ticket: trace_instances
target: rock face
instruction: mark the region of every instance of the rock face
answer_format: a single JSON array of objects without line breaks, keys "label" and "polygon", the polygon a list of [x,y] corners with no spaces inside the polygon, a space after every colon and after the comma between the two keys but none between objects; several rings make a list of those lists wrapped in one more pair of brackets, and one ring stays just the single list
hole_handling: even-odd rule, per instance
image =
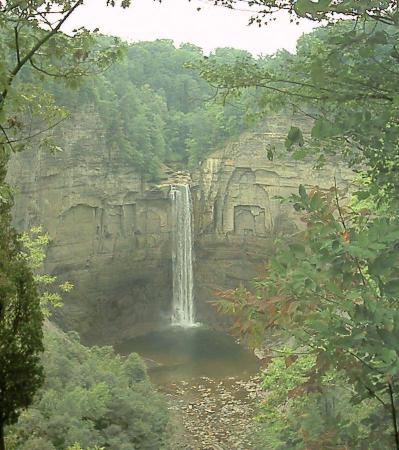
[{"label": "rock face", "polygon": [[[273,243],[276,237],[294,234],[301,226],[290,205],[282,205],[276,197],[298,192],[298,187],[301,183],[307,187],[317,186],[328,188],[334,185],[334,177],[339,186],[347,186],[352,177],[350,171],[339,164],[329,164],[321,170],[314,170],[312,161],[298,162],[288,158],[284,149],[284,141],[290,125],[299,125],[304,129],[309,128],[309,124],[296,122],[290,123],[286,118],[277,116],[267,122],[263,130],[257,133],[245,134],[238,140],[211,155],[202,165],[197,180],[198,184],[195,193],[197,239],[196,244],[196,303],[201,317],[208,323],[215,321],[214,311],[208,307],[208,301],[212,299],[214,291],[236,287],[240,284],[248,284],[257,276],[273,250]],[[274,161],[270,160],[267,155],[271,148],[275,154]]]},{"label": "rock face", "polygon": [[9,180],[16,188],[14,216],[16,228],[26,230],[35,225],[41,224],[51,237],[45,270],[73,283],[75,288],[65,298],[64,306],[56,316],[64,327],[79,330],[87,341],[108,342],[124,334],[138,331],[137,324],[145,330],[146,324],[157,322],[169,313],[171,293],[170,224],[168,192],[144,182],[126,158],[115,150],[107,149],[103,142],[100,122],[94,115],[87,114],[77,117],[61,129],[55,137],[64,150],[54,155],[33,149],[14,156],[9,169]]},{"label": "rock face", "polygon": [[[63,327],[78,330],[87,342],[108,343],[143,332],[169,317],[172,298],[171,230],[171,203],[169,197],[169,186],[175,179],[169,172],[158,186],[144,182],[127,158],[115,149],[105,147],[101,124],[94,114],[78,115],[60,130],[55,138],[64,150],[54,155],[34,150],[15,155],[10,165],[9,180],[16,188],[14,217],[16,227],[22,231],[40,223],[51,237],[45,271],[73,283],[76,287],[65,297],[65,307],[55,316]],[[242,283],[248,283],[259,273],[272,250],[275,236],[294,233],[299,225],[290,208],[282,205],[273,197],[296,192],[299,184],[331,187],[335,175],[339,184],[346,184],[351,175],[337,164],[315,173],[311,163],[298,163],[280,156],[289,124],[285,118],[277,117],[270,120],[261,132],[246,135],[211,155],[193,175],[192,190],[194,199],[195,245],[195,300],[198,320],[221,325],[225,319],[217,316],[209,304],[215,290],[235,287]],[[274,161],[267,159],[267,151],[273,149],[276,154]]]}]

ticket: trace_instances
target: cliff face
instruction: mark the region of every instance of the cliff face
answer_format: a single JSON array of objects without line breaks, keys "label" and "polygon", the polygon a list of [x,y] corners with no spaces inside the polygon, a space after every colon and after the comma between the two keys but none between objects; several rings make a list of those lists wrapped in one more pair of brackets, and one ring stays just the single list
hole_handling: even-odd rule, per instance
[{"label": "cliff face", "polygon": [[119,153],[106,147],[103,142],[101,125],[95,116],[83,113],[57,131],[55,137],[64,150],[54,155],[35,149],[26,151],[14,156],[9,169],[9,180],[16,188],[14,216],[17,229],[24,230],[41,223],[52,239],[48,249],[45,270],[73,283],[75,287],[65,298],[64,307],[55,315],[65,328],[77,329],[89,341],[106,342],[121,334],[121,329],[129,333],[138,322],[145,328],[147,323],[157,322],[169,313],[171,294],[170,223],[168,193],[144,182],[127,160]]},{"label": "cliff face", "polygon": [[[334,177],[340,186],[347,186],[352,178],[351,172],[339,164],[328,164],[321,170],[314,170],[311,161],[295,161],[287,157],[284,147],[285,138],[290,125],[299,125],[304,129],[310,126],[305,123],[289,123],[285,117],[275,117],[266,124],[261,132],[243,135],[239,140],[232,142],[222,150],[216,152],[202,164],[195,191],[197,240],[196,245],[196,284],[197,306],[202,317],[208,322],[215,321],[215,314],[207,304],[215,290],[233,288],[241,284],[248,284],[258,275],[273,250],[273,242],[277,236],[287,236],[298,230],[301,225],[291,206],[282,204],[275,196],[287,196],[297,191],[300,183],[308,187],[316,186],[328,188],[334,185]],[[269,160],[267,154],[272,149],[275,154],[274,161]]]},{"label": "cliff face", "polygon": [[[77,329],[88,342],[109,342],[143,332],[169,317],[172,298],[171,237],[171,208],[167,175],[161,187],[144,182],[121,152],[104,146],[101,124],[94,114],[82,114],[58,131],[56,138],[64,150],[54,155],[33,149],[14,156],[10,164],[9,179],[16,188],[14,217],[17,229],[24,230],[41,223],[51,238],[45,270],[73,283],[76,287],[65,297],[65,307],[55,315],[64,328]],[[242,283],[249,283],[260,271],[272,250],[275,237],[293,233],[300,226],[290,207],[281,205],[274,197],[297,192],[298,185],[330,187],[336,178],[339,185],[347,184],[351,174],[336,165],[331,165],[318,172],[313,171],[311,163],[293,161],[282,156],[285,136],[290,124],[282,117],[270,121],[262,132],[246,135],[211,155],[193,176],[195,239],[195,297],[198,320],[219,325],[226,319],[217,316],[209,304],[215,290],[235,287]],[[267,159],[267,150],[273,148],[276,154],[274,161]]]}]

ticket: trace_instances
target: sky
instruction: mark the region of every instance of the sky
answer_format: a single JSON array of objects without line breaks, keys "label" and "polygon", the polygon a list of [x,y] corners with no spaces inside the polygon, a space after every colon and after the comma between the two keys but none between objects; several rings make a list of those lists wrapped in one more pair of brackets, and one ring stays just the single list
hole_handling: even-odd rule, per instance
[{"label": "sky", "polygon": [[[152,0],[133,0],[130,8],[124,10],[118,7],[113,8],[105,6],[106,0],[86,0],[85,4],[70,18],[65,31],[71,31],[74,27],[85,26],[91,29],[100,28],[101,33],[115,35],[130,42],[145,41],[159,39],[172,39],[176,45],[187,42],[200,46],[207,54],[217,47],[232,47],[247,50],[255,56],[271,54],[282,47],[294,52],[297,39],[305,32],[309,32],[314,25],[310,21],[306,22],[302,21],[300,25],[290,23],[288,15],[284,13],[279,14],[276,21],[260,28],[254,25],[248,27],[248,20],[251,14],[246,11],[232,11],[222,7],[213,6],[206,0],[162,0],[161,4]],[[200,6],[201,10],[197,11]]]}]

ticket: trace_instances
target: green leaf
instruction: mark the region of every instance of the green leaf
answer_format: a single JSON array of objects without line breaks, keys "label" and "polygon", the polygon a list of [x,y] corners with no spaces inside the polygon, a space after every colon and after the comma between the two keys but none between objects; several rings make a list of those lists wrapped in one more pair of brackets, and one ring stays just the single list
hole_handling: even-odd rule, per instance
[{"label": "green leaf", "polygon": [[384,285],[384,292],[385,294],[399,299],[399,278],[397,278],[390,281]]},{"label": "green leaf", "polygon": [[370,45],[378,45],[387,44],[387,35],[385,31],[379,30],[374,33],[367,39],[367,43]]},{"label": "green leaf", "polygon": [[397,358],[397,354],[395,350],[386,348],[383,348],[379,351],[381,351],[381,357],[383,361],[389,364],[389,363],[393,363]]},{"label": "green leaf", "polygon": [[399,255],[393,253],[385,253],[377,257],[374,261],[369,264],[369,274],[376,276],[380,276],[384,275],[387,276],[397,267],[398,263],[398,259]]},{"label": "green leaf", "polygon": [[304,255],[305,253],[305,246],[299,243],[294,243],[289,245],[290,249],[294,254],[299,255]]},{"label": "green leaf", "polygon": [[286,139],[285,142],[286,149],[289,150],[295,145],[297,145],[301,147],[304,145],[304,141],[303,134],[300,128],[293,126],[291,126]]},{"label": "green leaf", "polygon": [[305,186],[301,184],[299,187],[299,194],[302,199],[303,200],[307,202],[308,198]]},{"label": "green leaf", "polygon": [[334,126],[330,122],[323,118],[318,118],[315,122],[313,127],[311,131],[311,136],[315,138],[322,139],[332,137],[336,135],[336,130]]},{"label": "green leaf", "polygon": [[310,204],[310,208],[313,210],[317,210],[322,206],[323,202],[319,192],[315,192],[311,198]]},{"label": "green leaf", "polygon": [[320,61],[317,60],[312,63],[311,68],[311,78],[314,82],[318,83],[323,81],[325,78],[323,67]]},{"label": "green leaf", "polygon": [[310,0],[297,0],[294,6],[295,12],[301,17],[305,17],[309,15],[313,17],[317,17],[317,12],[327,12],[329,9],[330,0],[320,0],[317,2]]}]

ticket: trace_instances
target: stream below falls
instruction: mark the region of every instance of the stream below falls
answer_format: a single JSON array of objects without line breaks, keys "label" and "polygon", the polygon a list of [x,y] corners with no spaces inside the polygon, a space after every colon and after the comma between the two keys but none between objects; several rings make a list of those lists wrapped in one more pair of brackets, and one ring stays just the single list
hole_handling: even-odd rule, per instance
[{"label": "stream below falls", "polygon": [[149,375],[154,383],[160,385],[178,381],[197,379],[201,377],[207,377],[215,379],[224,379],[230,377],[239,377],[246,378],[256,373],[259,368],[259,360],[248,350],[243,346],[239,344],[229,335],[203,326],[187,327],[170,326],[126,341],[116,347],[117,352],[123,355],[136,352],[146,360],[149,366]]},{"label": "stream below falls", "polygon": [[135,351],[147,361],[150,378],[167,397],[172,415],[174,441],[170,447],[174,450],[241,450],[256,449],[256,445],[252,441],[255,426],[253,418],[256,414],[256,407],[260,397],[258,376],[260,367],[259,360],[247,349],[227,334],[202,326],[188,327],[170,326],[126,341],[116,346],[116,351],[124,356]]},{"label": "stream below falls", "polygon": [[172,425],[170,450],[244,450],[256,448],[253,442],[254,417],[259,388],[259,384],[256,375],[259,371],[259,361],[255,355],[227,334],[196,324],[194,300],[192,202],[189,184],[176,184],[171,186],[170,193],[172,204],[173,241],[172,246],[173,274],[173,295],[171,325],[131,339],[114,347],[122,356],[137,352],[147,363],[151,380],[168,399]]}]

